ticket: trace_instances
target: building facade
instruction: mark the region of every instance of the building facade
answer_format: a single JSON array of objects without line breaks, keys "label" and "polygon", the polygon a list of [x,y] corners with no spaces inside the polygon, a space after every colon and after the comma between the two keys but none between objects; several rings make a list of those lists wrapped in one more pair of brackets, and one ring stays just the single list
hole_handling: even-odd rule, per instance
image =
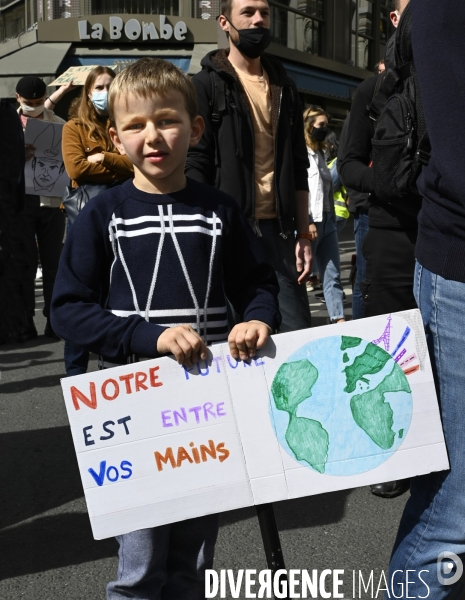
[{"label": "building facade", "polygon": [[[209,51],[226,44],[226,39],[216,22],[220,0],[0,0],[0,96],[13,98],[16,81],[24,75],[37,74],[48,83],[71,66],[103,64],[119,68],[142,56],[156,56],[170,59],[191,75],[200,70],[200,60]],[[334,127],[345,118],[356,88],[362,80],[372,75],[374,66],[384,54],[384,47],[392,32],[389,17],[389,0],[270,0],[272,41],[268,52],[280,58],[299,89],[303,104],[318,104],[330,112]]]}]

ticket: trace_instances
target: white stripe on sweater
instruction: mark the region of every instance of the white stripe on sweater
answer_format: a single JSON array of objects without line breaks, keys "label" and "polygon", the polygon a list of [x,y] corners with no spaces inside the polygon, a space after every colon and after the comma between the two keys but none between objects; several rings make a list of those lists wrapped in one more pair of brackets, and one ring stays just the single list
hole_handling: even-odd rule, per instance
[{"label": "white stripe on sweater", "polygon": [[[114,221],[115,224],[120,224],[128,226],[148,222],[161,222],[160,216],[143,216],[131,219],[116,218]],[[210,218],[200,214],[196,214],[194,215],[173,215],[173,221],[190,221],[199,220],[211,224],[217,221],[218,223],[218,218]],[[166,214],[163,219],[165,223],[169,223],[169,218]]]},{"label": "white stripe on sweater", "polygon": [[[228,319],[220,321],[207,321],[206,323],[207,329],[213,328],[228,327]],[[156,323],[161,326],[168,327],[175,327],[186,324],[190,325],[193,329],[197,330],[197,327],[195,323],[178,322],[176,323]],[[203,324],[201,326],[203,329]]]},{"label": "white stripe on sweater", "polygon": [[[174,309],[152,310],[149,311],[149,317],[151,318],[191,316],[197,317],[197,310],[195,309]],[[122,317],[128,317],[132,315],[139,315],[145,317],[146,312],[134,310],[129,311],[123,310],[111,310],[112,314]],[[226,314],[227,310],[226,306],[221,307],[212,307],[207,309],[207,315],[214,314]],[[200,315],[201,317],[205,315],[204,309],[200,309]]]},{"label": "white stripe on sweater", "polygon": [[[162,227],[149,227],[142,229],[125,231],[127,230],[117,230],[115,234],[115,238],[124,237],[137,237],[142,235],[146,235],[156,233],[162,233]],[[212,230],[199,226],[177,226],[172,228],[175,233],[202,233],[207,235],[214,236],[215,232]],[[216,228],[216,235],[221,235],[221,226]]]}]

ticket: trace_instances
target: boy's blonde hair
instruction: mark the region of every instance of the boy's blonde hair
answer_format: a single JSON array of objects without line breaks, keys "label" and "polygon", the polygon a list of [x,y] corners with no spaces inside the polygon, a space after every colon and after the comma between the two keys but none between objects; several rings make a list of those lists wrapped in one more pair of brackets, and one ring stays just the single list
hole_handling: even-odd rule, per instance
[{"label": "boy's blonde hair", "polygon": [[192,121],[198,114],[198,107],[194,85],[188,75],[172,63],[163,59],[144,57],[131,64],[118,74],[112,83],[109,91],[108,102],[110,119],[114,123],[114,107],[117,96],[127,97],[130,93],[145,98],[155,95],[165,96],[173,89],[181,93],[184,98],[187,111]]}]

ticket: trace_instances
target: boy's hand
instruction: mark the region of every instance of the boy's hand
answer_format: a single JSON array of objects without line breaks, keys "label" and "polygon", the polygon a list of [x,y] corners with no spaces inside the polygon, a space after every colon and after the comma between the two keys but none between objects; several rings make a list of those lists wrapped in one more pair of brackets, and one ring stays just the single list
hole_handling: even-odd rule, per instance
[{"label": "boy's hand", "polygon": [[205,344],[199,334],[189,325],[186,324],[166,329],[158,338],[157,346],[157,350],[160,354],[171,353],[174,355],[178,363],[190,367],[202,360],[206,360],[207,356],[207,349]]},{"label": "boy's hand", "polygon": [[256,350],[262,348],[265,344],[269,336],[272,332],[270,327],[266,323],[256,320],[252,320],[238,324],[233,328],[228,337],[228,341],[231,355],[234,359],[248,360],[256,355]]}]

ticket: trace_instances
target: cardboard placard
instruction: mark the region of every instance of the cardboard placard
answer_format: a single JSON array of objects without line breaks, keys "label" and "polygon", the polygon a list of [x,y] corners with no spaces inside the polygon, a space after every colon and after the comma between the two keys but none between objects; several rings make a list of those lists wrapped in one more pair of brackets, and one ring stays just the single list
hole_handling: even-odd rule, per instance
[{"label": "cardboard placard", "polygon": [[136,530],[241,507],[368,485],[448,469],[448,462],[429,357],[419,310],[405,312],[273,336],[256,358],[248,363],[232,360],[227,343],[210,347],[210,359],[188,370],[166,357],[61,380],[94,537],[100,539]]},{"label": "cardboard placard", "polygon": [[[74,85],[84,85],[88,76],[90,72],[99,65],[87,65],[85,66],[77,66],[71,67],[52,82],[47,86],[59,86],[63,85],[72,81]],[[114,66],[109,67],[114,69]]]},{"label": "cardboard placard", "polygon": [[51,197],[61,197],[66,187],[69,183],[69,177],[66,172],[62,154],[62,137],[63,123],[52,122],[34,118],[30,118],[27,122],[25,133],[25,142],[34,146],[34,157],[25,162],[25,182],[27,194]]}]

